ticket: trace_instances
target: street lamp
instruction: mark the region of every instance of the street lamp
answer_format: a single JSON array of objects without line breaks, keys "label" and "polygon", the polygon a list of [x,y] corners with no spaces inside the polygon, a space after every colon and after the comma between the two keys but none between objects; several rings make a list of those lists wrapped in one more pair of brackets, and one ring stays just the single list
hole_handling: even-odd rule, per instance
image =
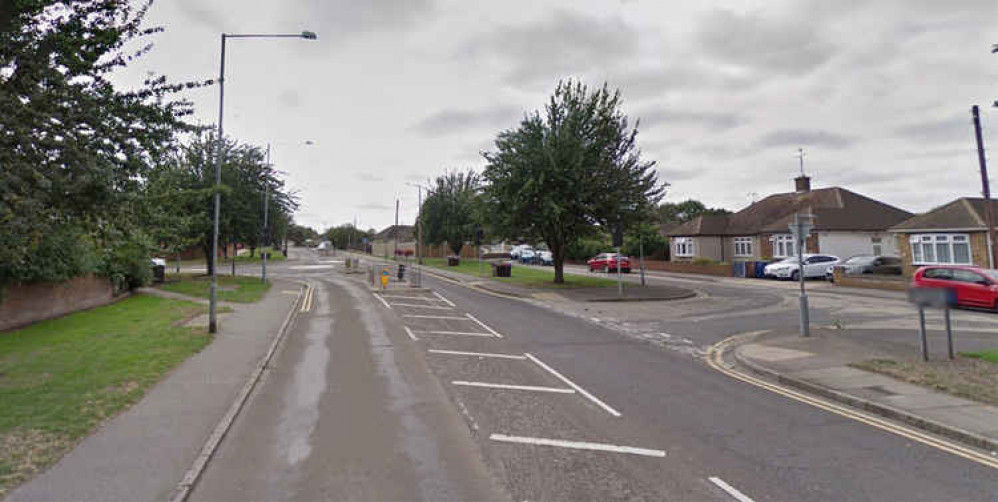
[{"label": "street lamp", "polygon": [[215,178],[213,238],[212,245],[212,262],[209,311],[209,333],[217,333],[217,265],[220,210],[220,193],[224,138],[223,120],[224,116],[224,92],[226,39],[231,38],[299,38],[307,40],[315,40],[317,37],[315,33],[310,31],[303,31],[298,34],[221,34],[220,68],[219,79],[219,103],[218,128],[215,153],[216,159]]}]

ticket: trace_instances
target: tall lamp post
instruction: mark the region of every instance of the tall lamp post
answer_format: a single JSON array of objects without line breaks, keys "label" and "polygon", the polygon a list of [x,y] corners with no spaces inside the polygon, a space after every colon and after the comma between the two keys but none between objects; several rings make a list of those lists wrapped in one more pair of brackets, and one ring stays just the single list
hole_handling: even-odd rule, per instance
[{"label": "tall lamp post", "polygon": [[224,114],[225,51],[227,38],[299,38],[314,41],[317,37],[315,33],[310,31],[303,31],[298,34],[221,34],[220,68],[219,79],[219,106],[218,127],[215,152],[216,159],[215,174],[214,215],[212,249],[212,266],[209,309],[209,333],[217,333],[217,264],[219,231],[221,171],[223,159],[224,135],[223,120]]}]

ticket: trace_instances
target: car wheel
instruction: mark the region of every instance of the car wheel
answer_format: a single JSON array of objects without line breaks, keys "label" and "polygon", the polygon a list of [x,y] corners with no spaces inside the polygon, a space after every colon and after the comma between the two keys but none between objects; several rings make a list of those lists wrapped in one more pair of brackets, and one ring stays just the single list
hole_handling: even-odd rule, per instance
[{"label": "car wheel", "polygon": [[792,273],[790,278],[791,280],[796,282],[800,280],[800,275],[799,271],[795,271],[793,272]]}]

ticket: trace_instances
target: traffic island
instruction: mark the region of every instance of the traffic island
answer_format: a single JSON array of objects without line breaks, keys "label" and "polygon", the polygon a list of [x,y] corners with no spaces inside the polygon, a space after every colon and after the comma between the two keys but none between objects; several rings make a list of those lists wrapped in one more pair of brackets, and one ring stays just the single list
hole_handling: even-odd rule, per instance
[{"label": "traffic island", "polygon": [[696,291],[689,289],[672,286],[656,285],[643,287],[627,284],[620,293],[617,289],[605,287],[593,288],[579,288],[559,290],[560,294],[570,300],[585,302],[630,302],[653,301],[668,301],[685,299],[696,296]]}]

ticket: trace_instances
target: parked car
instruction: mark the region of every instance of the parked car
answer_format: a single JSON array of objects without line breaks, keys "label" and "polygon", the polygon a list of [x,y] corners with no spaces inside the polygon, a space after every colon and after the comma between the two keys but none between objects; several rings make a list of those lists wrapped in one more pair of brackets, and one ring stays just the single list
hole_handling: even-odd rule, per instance
[{"label": "parked car", "polygon": [[534,262],[536,253],[533,249],[528,247],[520,250],[519,257],[519,261],[524,264],[530,264]]},{"label": "parked car", "polygon": [[540,265],[553,265],[553,254],[549,251],[545,250],[541,251],[537,254],[537,260]]},{"label": "parked car", "polygon": [[597,271],[602,271],[608,273],[616,272],[617,268],[617,259],[619,256],[620,262],[620,269],[622,273],[630,273],[631,268],[629,258],[615,253],[602,253],[587,261],[590,272]]},{"label": "parked car", "polygon": [[958,305],[998,309],[998,271],[991,269],[969,266],[925,266],[916,271],[912,279],[912,287],[943,288],[955,291],[956,301]]},{"label": "parked car", "polygon": [[[804,254],[802,258],[804,263],[804,278],[824,277],[829,266],[835,265],[839,263],[839,258],[831,255],[815,254]],[[790,257],[778,262],[772,263],[764,267],[764,275],[770,278],[781,279],[800,280],[800,275],[799,266],[797,257]]]},{"label": "parked car", "polygon": [[526,244],[518,245],[512,247],[510,251],[510,259],[519,261],[521,257],[524,250],[530,250],[532,253],[533,249],[532,246]]},{"label": "parked car", "polygon": [[840,266],[844,268],[844,274],[849,275],[876,274],[881,275],[901,275],[902,271],[900,259],[896,257],[865,255],[858,255],[849,258],[841,263],[827,267],[826,273],[826,277],[829,281],[833,280],[835,267]]}]

